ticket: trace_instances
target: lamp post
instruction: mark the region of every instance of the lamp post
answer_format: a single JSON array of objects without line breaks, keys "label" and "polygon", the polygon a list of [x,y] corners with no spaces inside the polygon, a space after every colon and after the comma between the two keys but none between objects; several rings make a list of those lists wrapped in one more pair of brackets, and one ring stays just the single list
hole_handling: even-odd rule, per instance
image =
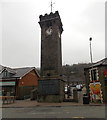
[{"label": "lamp post", "polygon": [[91,36],[89,40],[90,42],[90,51],[91,63],[93,63],[92,54],[92,49],[91,44],[92,38]]},{"label": "lamp post", "polygon": [[92,38],[91,36],[89,40],[90,42],[90,51],[91,63],[93,63],[92,54],[92,49],[91,44]]},{"label": "lamp post", "polygon": [[[92,38],[91,36],[89,40],[90,42],[90,52],[91,64],[93,63],[92,49],[91,43],[92,39]],[[92,80],[95,87],[95,83],[93,70],[93,65],[92,67],[92,72],[91,76],[92,74]],[[93,102],[96,102],[96,96],[97,95],[93,94],[93,98],[91,98],[95,101]]]}]

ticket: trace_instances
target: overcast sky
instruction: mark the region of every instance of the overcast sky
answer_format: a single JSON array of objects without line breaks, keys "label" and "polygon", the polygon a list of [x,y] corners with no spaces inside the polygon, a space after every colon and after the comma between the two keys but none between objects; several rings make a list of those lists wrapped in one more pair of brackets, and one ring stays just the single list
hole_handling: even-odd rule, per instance
[{"label": "overcast sky", "polygon": [[[41,38],[40,27],[38,23],[39,21],[39,15],[43,15],[46,13],[50,13],[51,8],[49,7],[50,5],[51,0],[1,0],[0,7],[0,27],[0,40],[0,44],[2,48],[2,50],[0,47],[0,54],[2,58],[0,61],[0,64],[11,67],[19,67],[30,66],[39,67],[40,65],[40,50]],[[92,43],[93,61],[95,62],[100,60],[104,58],[105,56],[105,0],[54,0],[52,1],[56,3],[54,5],[53,12],[54,12],[58,10],[63,24],[63,28],[64,30],[62,34],[62,61],[63,65],[68,64],[85,63],[89,63],[90,61],[89,42],[89,38],[91,37],[93,38]]]}]

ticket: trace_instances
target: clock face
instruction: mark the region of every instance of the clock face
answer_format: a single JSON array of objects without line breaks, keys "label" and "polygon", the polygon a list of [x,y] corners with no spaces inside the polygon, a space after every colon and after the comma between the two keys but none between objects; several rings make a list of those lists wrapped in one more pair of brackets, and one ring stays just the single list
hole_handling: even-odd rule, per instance
[{"label": "clock face", "polygon": [[47,35],[51,35],[53,31],[51,27],[47,29],[46,32]]}]

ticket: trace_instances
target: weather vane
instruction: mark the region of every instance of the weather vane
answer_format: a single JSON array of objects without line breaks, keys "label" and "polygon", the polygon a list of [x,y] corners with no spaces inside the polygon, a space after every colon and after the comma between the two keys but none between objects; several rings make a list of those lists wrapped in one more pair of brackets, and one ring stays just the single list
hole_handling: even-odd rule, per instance
[{"label": "weather vane", "polygon": [[54,4],[56,4],[52,2],[52,0],[51,1],[51,6],[50,4],[51,10],[52,13],[53,5]]}]

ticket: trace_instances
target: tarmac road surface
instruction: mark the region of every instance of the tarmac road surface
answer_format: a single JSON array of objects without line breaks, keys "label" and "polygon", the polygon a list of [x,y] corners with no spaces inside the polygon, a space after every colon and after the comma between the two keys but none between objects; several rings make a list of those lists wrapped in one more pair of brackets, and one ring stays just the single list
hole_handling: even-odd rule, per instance
[{"label": "tarmac road surface", "polygon": [[105,118],[105,108],[104,104],[103,106],[90,106],[87,105],[83,106],[53,106],[55,107],[49,106],[40,106],[42,107],[38,106],[33,107],[19,108],[3,108],[2,111],[2,117],[5,118]]}]

